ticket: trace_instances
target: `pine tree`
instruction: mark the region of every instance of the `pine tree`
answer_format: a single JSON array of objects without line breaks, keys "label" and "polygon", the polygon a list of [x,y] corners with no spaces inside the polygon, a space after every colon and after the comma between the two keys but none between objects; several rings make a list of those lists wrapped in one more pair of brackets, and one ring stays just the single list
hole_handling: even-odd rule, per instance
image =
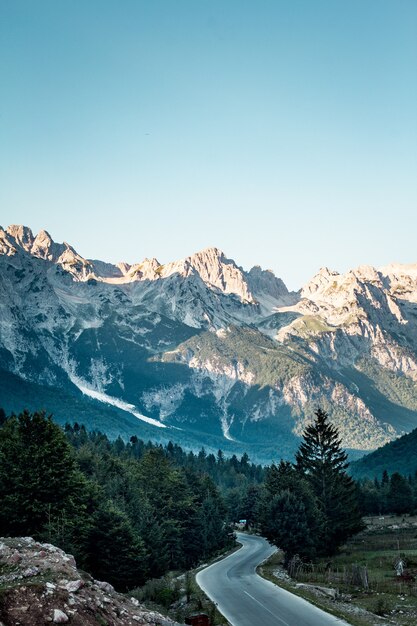
[{"label": "pine tree", "polygon": [[143,542],[135,532],[128,518],[125,514],[109,502],[97,509],[93,519],[93,524],[88,537],[86,563],[88,569],[98,579],[108,581],[121,591],[126,591],[141,584],[145,581],[147,572],[147,560]]},{"label": "pine tree", "polygon": [[327,414],[318,408],[315,421],[305,429],[302,442],[296,455],[296,468],[309,482],[317,499],[318,506],[323,518],[320,553],[332,553],[349,537],[363,528],[362,522],[359,510],[357,493],[354,481],[350,478],[346,472],[348,465],[346,453],[341,449],[341,443],[337,429],[329,423]]},{"label": "pine tree", "polygon": [[288,490],[284,490],[275,495],[266,505],[267,509],[264,523],[262,525],[262,531],[265,536],[276,545],[285,552],[285,563],[287,564],[291,559],[296,554],[302,558],[310,559],[314,557],[315,553],[315,548],[314,541],[308,521],[304,504],[302,500]]},{"label": "pine tree", "polygon": [[411,511],[413,505],[412,502],[412,490],[406,479],[398,473],[396,472],[391,475],[390,483],[387,495],[387,506],[388,512],[400,515]]},{"label": "pine tree", "polygon": [[[305,556],[312,557],[316,551],[316,545],[320,540],[322,517],[317,504],[317,500],[308,481],[298,473],[292,464],[287,461],[281,461],[278,466],[274,464],[267,469],[264,486],[264,492],[258,507],[258,517],[262,532],[267,534],[271,532],[270,528],[280,529],[285,520],[273,519],[278,510],[272,504],[278,496],[290,493],[292,497],[291,502],[294,502],[294,498],[303,506],[300,510],[287,502],[287,508],[292,511],[291,515],[299,515],[302,509],[303,531],[298,537],[298,541],[296,553]],[[276,537],[270,536],[271,540],[279,547],[285,550],[284,545],[280,545],[281,537],[281,531]],[[287,556],[289,560],[295,552]],[[296,533],[296,528],[292,533]],[[307,531],[303,526],[306,525]]]},{"label": "pine tree", "polygon": [[89,496],[87,482],[77,468],[71,449],[62,430],[43,413],[30,413],[25,411],[17,417],[12,415],[0,430],[0,534],[29,534],[38,536],[54,523],[67,518],[69,524],[76,514],[80,514]]}]

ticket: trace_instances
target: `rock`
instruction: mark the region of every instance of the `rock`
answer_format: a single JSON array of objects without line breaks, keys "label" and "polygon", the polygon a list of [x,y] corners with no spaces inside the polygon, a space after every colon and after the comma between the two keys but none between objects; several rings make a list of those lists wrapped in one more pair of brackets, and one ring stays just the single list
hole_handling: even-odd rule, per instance
[{"label": "rock", "polygon": [[80,588],[84,586],[85,582],[81,579],[76,580],[68,582],[65,586],[66,590],[70,593],[76,593]]},{"label": "rock", "polygon": [[94,584],[100,589],[108,593],[113,593],[115,592],[114,588],[110,583],[102,581],[94,580]]},{"label": "rock", "polygon": [[324,587],[316,585],[312,585],[304,583],[299,583],[295,585],[298,588],[302,588],[311,591],[317,595],[323,595],[331,598],[336,599],[338,595],[338,590],[333,588]]},{"label": "rock", "polygon": [[[51,623],[57,624],[76,623],[80,625],[104,623],[120,626],[133,626],[133,624],[143,624],[179,626],[173,622],[154,612],[149,612],[134,598],[117,593],[109,583],[86,578],[69,564],[71,556],[67,559],[65,552],[53,546],[33,542],[25,538],[0,538],[2,562],[8,563],[11,556],[16,553],[21,553],[22,560],[13,565],[13,571],[0,577],[3,598],[9,614],[15,619],[10,624],[25,626],[36,626]],[[42,584],[33,584],[35,574],[42,574]],[[98,620],[91,620],[95,613]],[[42,551],[46,553],[45,557],[40,556]]]},{"label": "rock", "polygon": [[56,623],[66,623],[69,621],[69,617],[62,611],[59,609],[54,609],[53,614],[53,622]]},{"label": "rock", "polygon": [[9,562],[12,563],[17,563],[21,561],[22,559],[22,557],[20,553],[16,552],[14,554],[13,553],[9,559]]},{"label": "rock", "polygon": [[26,578],[27,577],[32,577],[38,575],[40,571],[38,567],[33,566],[26,569],[22,572],[22,576]]},{"label": "rock", "polygon": [[46,593],[49,595],[53,594],[56,589],[56,585],[50,582],[47,582],[46,585]]},{"label": "rock", "polygon": [[75,568],[76,566],[76,562],[74,557],[72,556],[74,555],[67,555],[63,556],[64,563],[65,562],[66,562],[70,565]]}]

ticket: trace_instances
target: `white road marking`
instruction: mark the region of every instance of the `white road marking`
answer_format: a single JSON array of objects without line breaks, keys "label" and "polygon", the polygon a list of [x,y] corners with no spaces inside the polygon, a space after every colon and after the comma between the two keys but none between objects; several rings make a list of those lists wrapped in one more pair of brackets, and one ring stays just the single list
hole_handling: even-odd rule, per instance
[{"label": "white road marking", "polygon": [[250,594],[247,591],[243,590],[246,595],[247,595],[254,601],[258,604],[265,610],[273,616],[273,617],[281,622],[286,626],[290,626],[289,624],[273,613],[258,600]]}]

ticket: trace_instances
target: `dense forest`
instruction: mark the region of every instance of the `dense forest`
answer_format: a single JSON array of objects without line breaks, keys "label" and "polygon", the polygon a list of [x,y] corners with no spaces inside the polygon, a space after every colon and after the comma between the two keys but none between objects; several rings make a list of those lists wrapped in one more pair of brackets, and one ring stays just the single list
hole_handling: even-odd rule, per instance
[{"label": "dense forest", "polygon": [[388,471],[389,474],[398,473],[404,476],[414,475],[417,471],[417,428],[412,431],[388,443],[351,464],[350,472],[354,478],[372,478],[376,477],[381,481],[384,471]]},{"label": "dense forest", "polygon": [[385,469],[381,479],[361,479],[358,483],[358,490],[360,506],[361,510],[364,515],[380,515],[390,513],[397,515],[411,514],[417,512],[417,473],[413,476],[403,476],[396,471],[390,476]]},{"label": "dense forest", "polygon": [[285,551],[287,562],[294,556],[308,560],[335,553],[343,541],[363,528],[361,515],[388,513],[404,514],[417,509],[417,479],[384,472],[382,479],[354,481],[347,473],[348,463],[336,430],[328,421],[327,414],[318,409],[313,423],[306,429],[294,463],[285,461],[265,467],[251,463],[247,454],[226,458],[220,449],[216,455],[201,450],[197,453],[186,451],[176,444],[159,445],[132,437],[127,443],[120,438],[112,441],[101,432],[88,432],[82,424],[67,424],[63,430],[43,413],[24,413],[8,417],[0,408],[0,535],[29,535],[53,543],[74,554],[79,565],[97,578],[109,581],[118,589],[124,591],[171,570],[188,569],[233,545],[232,523],[244,519],[249,528],[256,529]]},{"label": "dense forest", "polygon": [[126,590],[144,582],[147,578],[160,576],[171,569],[187,569],[231,545],[233,540],[225,523],[224,503],[217,487],[209,475],[190,466],[182,467],[171,458],[167,449],[144,444],[135,438],[126,445],[121,439],[111,442],[101,433],[86,433],[85,428],[75,425],[66,427],[65,433],[45,414],[24,412],[18,416],[3,417],[0,432],[0,535],[30,535],[55,544],[75,555],[78,565],[90,572],[97,578],[111,582],[118,590]]}]

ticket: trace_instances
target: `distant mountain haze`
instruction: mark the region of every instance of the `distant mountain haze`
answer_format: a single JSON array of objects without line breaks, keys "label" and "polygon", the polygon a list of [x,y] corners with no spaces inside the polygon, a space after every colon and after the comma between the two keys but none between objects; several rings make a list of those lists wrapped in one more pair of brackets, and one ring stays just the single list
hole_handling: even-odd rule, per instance
[{"label": "distant mountain haze", "polygon": [[298,444],[298,438],[317,406],[324,408],[340,432],[344,447],[360,452],[372,450],[417,427],[417,265],[362,266],[342,274],[324,267],[298,292],[290,292],[274,272],[256,267],[247,272],[217,248],[209,248],[163,266],[154,257],[132,265],[122,262],[117,265],[81,257],[69,243],[55,243],[45,230],[35,236],[27,226],[13,225],[0,232],[0,404],[8,411],[42,407],[54,413],[58,421],[79,421],[115,436],[137,434],[158,440],[172,439],[194,447],[201,445],[233,451],[248,450],[253,458],[266,461],[291,456]]}]

